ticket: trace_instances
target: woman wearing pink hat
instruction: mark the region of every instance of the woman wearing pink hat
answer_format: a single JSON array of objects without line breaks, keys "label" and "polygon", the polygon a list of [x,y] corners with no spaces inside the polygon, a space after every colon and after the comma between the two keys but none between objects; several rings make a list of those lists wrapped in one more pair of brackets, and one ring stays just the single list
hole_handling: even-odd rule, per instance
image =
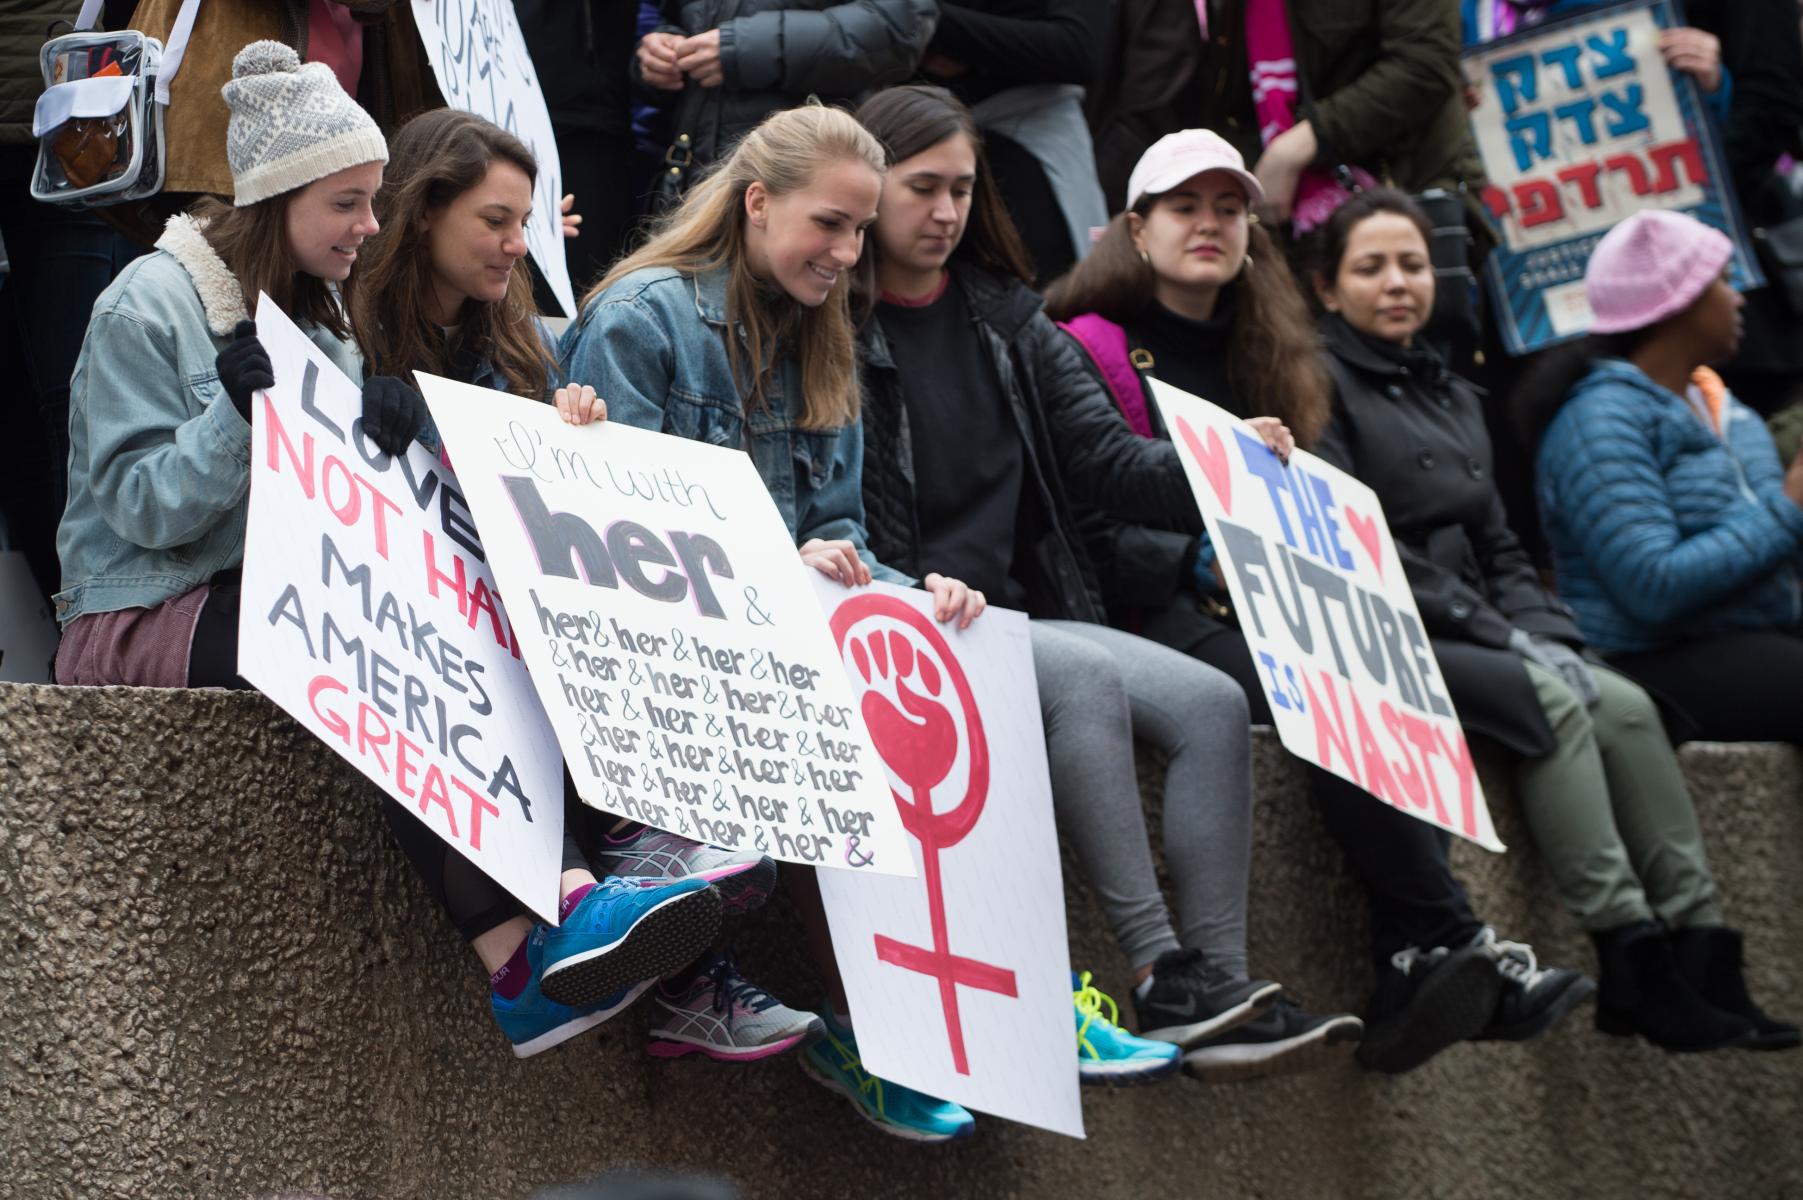
[{"label": "woman wearing pink hat", "polygon": [[[1128,185],[1128,210],[1115,218],[1088,257],[1050,291],[1047,309],[1083,348],[1129,423],[1146,438],[1168,437],[1143,380],[1152,374],[1245,418],[1280,419],[1310,448],[1328,422],[1333,390],[1307,305],[1271,236],[1250,214],[1265,193],[1234,147],[1209,130],[1191,129],[1163,137],[1138,160]],[[1320,816],[1367,893],[1371,917],[1369,945],[1377,976],[1358,1059],[1374,1070],[1400,1074],[1465,1039],[1524,1040],[1545,1031],[1595,990],[1575,969],[1541,967],[1529,946],[1498,937],[1478,916],[1447,860],[1447,835],[1389,807],[1339,776],[1314,768],[1310,784]],[[1083,521],[1087,553],[1096,565],[1110,621],[1214,666],[1240,683],[1255,724],[1272,724],[1271,711],[1207,539],[1189,535],[1174,522],[1125,523],[1091,510]]]},{"label": "woman wearing pink hat", "polygon": [[1777,740],[1803,745],[1803,707],[1795,702],[1795,682],[1803,673],[1803,457],[1784,465],[1763,422],[1729,393],[1708,365],[1732,357],[1740,341],[1742,299],[1726,281],[1731,245],[1726,236],[1682,214],[1644,210],[1611,229],[1594,250],[1584,281],[1595,317],[1588,339],[1553,357],[1523,388],[1520,412],[1524,433],[1537,442],[1537,490],[1560,587],[1589,643],[1658,696],[1690,737],[1732,741]]}]

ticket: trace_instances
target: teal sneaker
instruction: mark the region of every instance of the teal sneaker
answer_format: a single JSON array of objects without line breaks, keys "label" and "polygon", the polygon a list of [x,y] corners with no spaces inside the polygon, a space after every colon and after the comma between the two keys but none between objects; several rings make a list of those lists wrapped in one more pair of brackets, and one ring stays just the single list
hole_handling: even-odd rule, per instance
[{"label": "teal sneaker", "polygon": [[491,1009],[497,1022],[509,1040],[517,1057],[526,1058],[552,1048],[604,1022],[629,1007],[652,986],[655,980],[645,980],[596,1004],[573,1008],[547,999],[540,986],[545,944],[551,928],[541,924],[534,928],[527,941],[529,982],[518,998],[510,1000],[491,990]]},{"label": "teal sneaker", "polygon": [[1091,985],[1092,975],[1086,971],[1072,980],[1080,1082],[1087,1085],[1114,1086],[1133,1086],[1169,1079],[1179,1071],[1182,1060],[1181,1048],[1172,1043],[1139,1038],[1118,1025],[1117,1002]]},{"label": "teal sneaker", "polygon": [[674,973],[699,958],[712,942],[720,925],[721,903],[718,894],[698,875],[655,886],[639,886],[611,876],[594,885],[558,927],[547,929],[543,947],[543,966],[537,977],[546,997],[556,1003],[577,1007],[599,1004],[643,982]]},{"label": "teal sneaker", "polygon": [[863,1069],[852,1031],[837,1025],[829,1015],[822,1014],[822,1036],[802,1048],[798,1059],[805,1074],[848,1099],[864,1119],[892,1137],[924,1143],[941,1143],[971,1136],[976,1123],[969,1111],[952,1102],[935,1099],[898,1084],[878,1078]]}]

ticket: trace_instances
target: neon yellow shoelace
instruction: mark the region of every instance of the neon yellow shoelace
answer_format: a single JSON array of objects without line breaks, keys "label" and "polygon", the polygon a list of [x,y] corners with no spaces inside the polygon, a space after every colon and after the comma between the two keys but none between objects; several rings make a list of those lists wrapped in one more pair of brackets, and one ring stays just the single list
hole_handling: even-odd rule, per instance
[{"label": "neon yellow shoelace", "polygon": [[[1105,1027],[1118,1026],[1118,1006],[1112,998],[1092,986],[1092,972],[1085,971],[1080,974],[1080,987],[1072,993],[1077,1011],[1085,1017],[1077,1032],[1079,1051],[1096,1060],[1101,1056],[1085,1036],[1092,1023],[1101,1022]],[[1108,1011],[1108,1016],[1101,1015],[1105,1004]]]},{"label": "neon yellow shoelace", "polygon": [[825,1035],[826,1039],[841,1056],[841,1069],[850,1072],[857,1081],[860,1094],[873,1093],[874,1109],[880,1115],[886,1115],[883,1092],[883,1081],[862,1068],[860,1056],[827,1029]]}]

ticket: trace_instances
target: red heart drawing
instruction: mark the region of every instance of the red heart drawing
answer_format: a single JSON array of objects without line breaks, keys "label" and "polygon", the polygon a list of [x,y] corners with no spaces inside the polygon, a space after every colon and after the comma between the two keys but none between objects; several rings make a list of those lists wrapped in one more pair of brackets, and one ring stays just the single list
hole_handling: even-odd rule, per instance
[{"label": "red heart drawing", "polygon": [[1219,435],[1212,427],[1207,430],[1207,443],[1206,450],[1187,421],[1179,416],[1176,422],[1180,436],[1194,459],[1201,468],[1217,498],[1224,513],[1231,515],[1231,475],[1225,448]]},{"label": "red heart drawing", "polygon": [[1382,543],[1376,520],[1362,516],[1351,509],[1346,507],[1345,512],[1348,524],[1363,546],[1381,576],[1383,572]]}]

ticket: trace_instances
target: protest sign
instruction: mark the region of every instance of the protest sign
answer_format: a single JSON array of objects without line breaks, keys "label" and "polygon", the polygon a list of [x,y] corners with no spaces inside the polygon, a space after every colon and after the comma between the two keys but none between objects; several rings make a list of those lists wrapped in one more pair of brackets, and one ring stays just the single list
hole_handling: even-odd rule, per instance
[{"label": "protest sign", "polygon": [[[567,316],[575,317],[577,309],[568,270],[561,227],[562,180],[560,162],[548,111],[511,0],[412,0],[413,16],[446,105],[475,113],[517,136],[533,153],[538,167],[526,237],[529,251]],[[577,197],[578,212],[585,198]]]},{"label": "protest sign", "polygon": [[1313,455],[1297,449],[1285,467],[1248,426],[1214,405],[1154,379],[1153,395],[1179,451],[1281,737],[1287,750],[1356,784],[1399,810],[1496,851],[1505,849],[1496,836],[1463,732],[1443,682],[1380,503],[1369,487]]},{"label": "protest sign", "polygon": [[849,678],[909,837],[918,880],[823,872],[818,879],[846,992],[857,1021],[859,1051],[866,1069],[881,1077],[976,1109],[1074,1136],[1083,1137],[1060,860],[1027,618],[1018,612],[991,608],[966,631],[933,621],[930,595],[879,583],[851,591],[823,578],[816,584]]},{"label": "protest sign", "polygon": [[1501,236],[1484,267],[1509,353],[1520,354],[1583,335],[1592,321],[1581,278],[1591,250],[1609,228],[1636,210],[1654,207],[1682,211],[1728,234],[1735,243],[1732,281],[1741,289],[1764,283],[1751,254],[1716,130],[1690,76],[1667,69],[1658,47],[1659,30],[1679,24],[1669,0],[1640,0],[1591,10],[1466,50],[1463,68],[1479,100],[1469,117],[1489,183],[1482,194]]},{"label": "protest sign", "polygon": [[563,836],[562,762],[498,598],[464,498],[451,471],[415,442],[399,459],[384,454],[362,432],[360,390],[265,295],[257,309],[258,336],[270,355],[276,385],[256,398],[253,411],[251,496],[243,567],[238,654],[241,674],[532,911],[556,923]]},{"label": "protest sign", "polygon": [[749,458],[742,452],[611,423],[577,427],[565,423],[553,407],[421,374],[418,378],[469,497],[497,578],[518,616],[525,657],[581,795],[591,805],[701,842],[826,867],[911,875],[908,845],[810,584],[787,528]]}]

